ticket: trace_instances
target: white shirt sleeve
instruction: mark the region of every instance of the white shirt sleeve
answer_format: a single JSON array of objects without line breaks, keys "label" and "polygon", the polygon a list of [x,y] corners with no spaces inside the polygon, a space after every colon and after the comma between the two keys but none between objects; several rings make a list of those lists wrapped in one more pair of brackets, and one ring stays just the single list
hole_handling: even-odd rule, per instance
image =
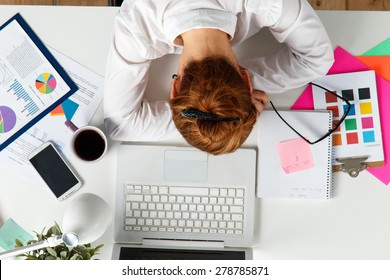
[{"label": "white shirt sleeve", "polygon": [[[179,134],[172,120],[170,108],[167,101],[149,102],[144,98],[145,91],[148,79],[148,71],[152,60],[144,59],[152,49],[149,46],[148,42],[144,42],[142,36],[137,34],[126,22],[126,18],[119,15],[116,18],[112,43],[108,57],[105,81],[105,90],[103,102],[104,120],[106,129],[110,137],[115,140],[124,141],[151,141],[169,139]],[[161,94],[169,95],[169,91]]]},{"label": "white shirt sleeve", "polygon": [[325,29],[317,15],[306,0],[284,0],[282,12],[276,23],[269,27],[271,32],[278,42],[285,44],[280,51],[273,55],[245,60],[242,64],[247,67],[252,77],[253,88],[272,94],[284,92],[288,90],[302,86],[313,80],[326,74],[334,61],[332,45]]}]

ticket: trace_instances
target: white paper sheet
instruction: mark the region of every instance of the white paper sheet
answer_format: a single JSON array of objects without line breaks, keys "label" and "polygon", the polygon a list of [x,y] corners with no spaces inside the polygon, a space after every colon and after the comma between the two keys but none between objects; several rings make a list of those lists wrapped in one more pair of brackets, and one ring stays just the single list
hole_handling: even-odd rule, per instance
[{"label": "white paper sheet", "polygon": [[45,187],[44,183],[30,164],[27,159],[28,154],[43,143],[47,141],[52,141],[56,146],[61,151],[65,158],[71,154],[69,144],[72,132],[64,123],[68,118],[79,127],[87,125],[92,118],[103,98],[103,88],[104,78],[92,71],[53,49],[48,48],[63,67],[68,74],[79,87],[78,91],[62,104],[63,108],[58,108],[54,110],[27,131],[0,153],[0,164],[4,166],[40,187]]}]

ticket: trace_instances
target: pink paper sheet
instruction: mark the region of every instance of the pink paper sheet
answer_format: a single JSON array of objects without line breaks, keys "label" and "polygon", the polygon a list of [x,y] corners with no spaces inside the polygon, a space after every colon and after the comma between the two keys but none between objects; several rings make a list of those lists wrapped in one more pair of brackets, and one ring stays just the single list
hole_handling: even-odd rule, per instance
[{"label": "pink paper sheet", "polygon": [[[390,83],[378,75],[376,75],[376,78],[381,124],[382,137],[384,149],[385,165],[381,167],[366,169],[368,171],[383,183],[387,185],[390,181],[390,165],[388,159],[390,159],[390,151],[389,147],[390,135]],[[335,74],[371,70],[371,69],[341,47],[337,47],[334,52],[335,62],[327,74]],[[291,110],[314,110],[314,105],[311,86],[308,86],[294,104],[291,108]]]}]

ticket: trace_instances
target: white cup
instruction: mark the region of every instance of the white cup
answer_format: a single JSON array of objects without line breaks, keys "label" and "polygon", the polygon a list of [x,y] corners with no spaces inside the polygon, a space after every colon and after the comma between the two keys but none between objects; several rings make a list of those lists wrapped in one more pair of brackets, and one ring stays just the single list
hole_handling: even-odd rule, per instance
[{"label": "white cup", "polygon": [[92,126],[86,126],[78,128],[70,121],[66,121],[66,125],[74,132],[70,142],[71,149],[75,156],[80,160],[86,162],[95,162],[99,160],[103,157],[107,150],[107,139],[104,133],[99,128]]}]

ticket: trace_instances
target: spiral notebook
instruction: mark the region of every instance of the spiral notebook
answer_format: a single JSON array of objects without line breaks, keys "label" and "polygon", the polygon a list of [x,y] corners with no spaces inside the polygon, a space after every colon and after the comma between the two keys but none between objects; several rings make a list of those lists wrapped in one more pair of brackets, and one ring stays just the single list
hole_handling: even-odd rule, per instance
[{"label": "spiral notebook", "polygon": [[[261,113],[258,119],[259,126],[258,143],[259,150],[258,157],[257,186],[256,195],[261,198],[296,198],[319,199],[328,199],[333,196],[332,179],[332,137],[330,136],[319,142],[313,145],[308,144],[281,120],[275,111],[266,111]],[[327,131],[332,128],[332,111],[279,111],[280,115],[295,129],[309,140],[313,141],[326,134]]]}]

